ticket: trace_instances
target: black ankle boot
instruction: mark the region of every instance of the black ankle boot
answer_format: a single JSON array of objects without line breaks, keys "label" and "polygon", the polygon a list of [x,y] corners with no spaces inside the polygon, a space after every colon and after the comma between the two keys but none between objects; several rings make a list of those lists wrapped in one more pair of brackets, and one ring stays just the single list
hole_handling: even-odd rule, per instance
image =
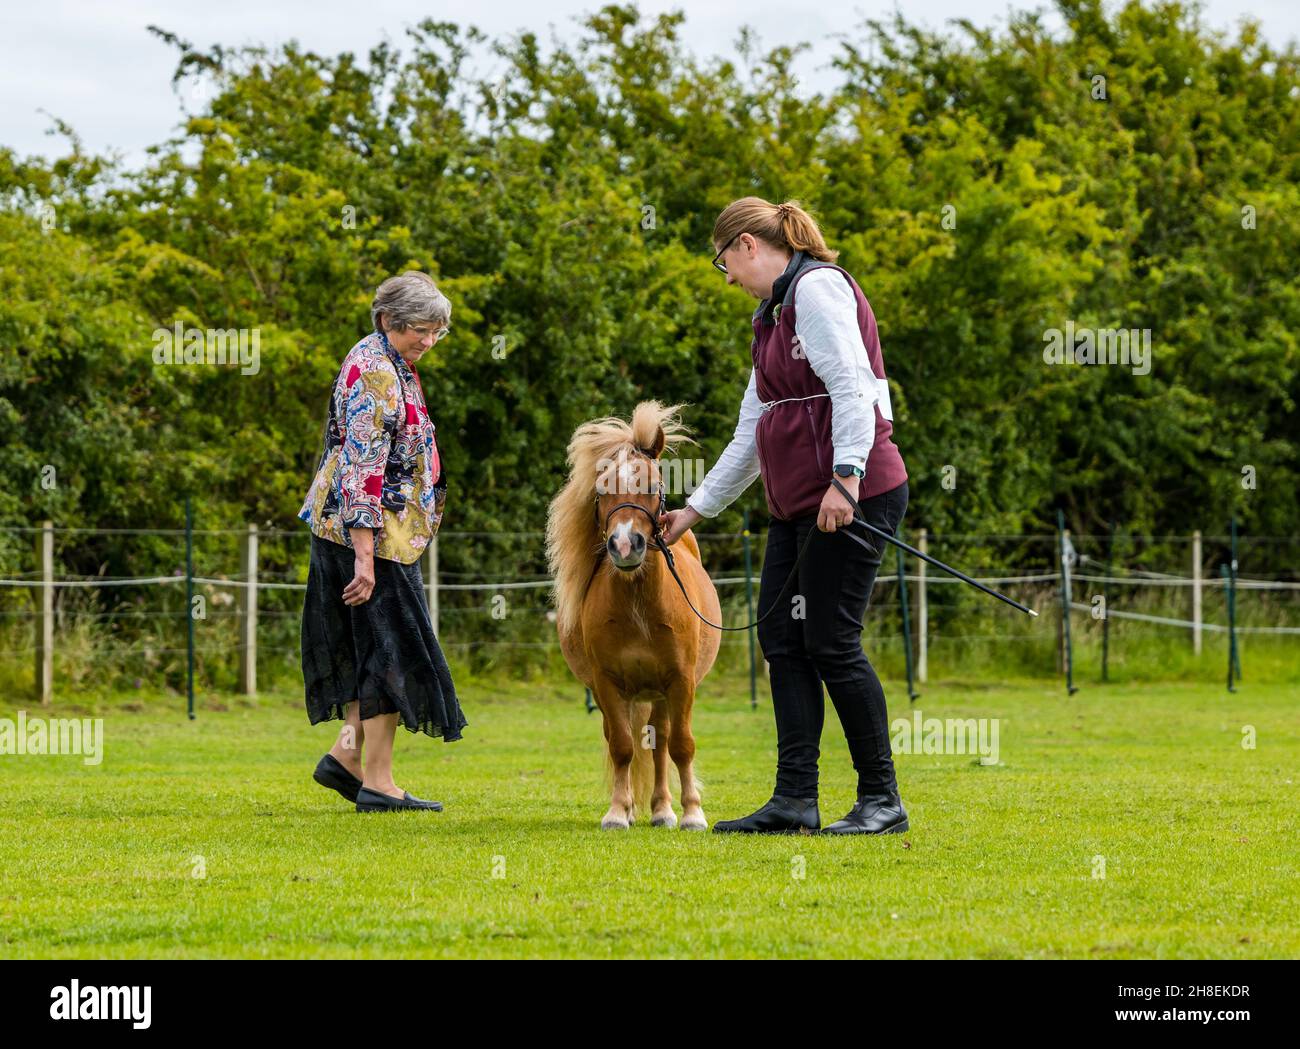
[{"label": "black ankle boot", "polygon": [[908,816],[897,793],[861,794],[849,813],[843,818],[823,829],[822,834],[869,834],[902,833],[909,829]]},{"label": "black ankle boot", "polygon": [[779,834],[814,833],[821,827],[817,798],[798,799],[774,794],[771,799],[757,811],[743,818],[717,822],[712,829],[716,833],[762,833]]}]

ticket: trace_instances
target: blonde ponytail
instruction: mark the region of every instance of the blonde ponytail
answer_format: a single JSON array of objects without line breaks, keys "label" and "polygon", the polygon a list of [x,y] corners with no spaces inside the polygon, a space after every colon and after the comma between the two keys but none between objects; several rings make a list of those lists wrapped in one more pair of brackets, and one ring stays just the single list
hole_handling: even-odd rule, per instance
[{"label": "blonde ponytail", "polygon": [[732,203],[718,216],[713,233],[715,250],[722,248],[743,233],[748,233],[776,247],[793,251],[802,251],[818,261],[833,262],[838,258],[838,252],[828,248],[818,225],[811,215],[794,200],[773,204],[759,197],[746,197]]}]

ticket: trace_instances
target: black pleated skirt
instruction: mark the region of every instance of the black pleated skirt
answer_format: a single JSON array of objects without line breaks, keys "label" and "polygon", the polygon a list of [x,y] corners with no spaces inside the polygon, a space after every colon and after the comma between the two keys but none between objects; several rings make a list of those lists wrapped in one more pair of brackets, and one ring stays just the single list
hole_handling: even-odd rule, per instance
[{"label": "black pleated skirt", "polygon": [[398,713],[403,727],[451,742],[461,738],[465,721],[446,660],[432,629],[419,562],[404,564],[384,558],[375,557],[375,587],[368,602],[354,607],[343,603],[342,592],[354,575],[354,550],[313,534],[301,634],[306,706],[311,724],[345,717],[345,704],[359,701],[361,720],[387,713]]}]

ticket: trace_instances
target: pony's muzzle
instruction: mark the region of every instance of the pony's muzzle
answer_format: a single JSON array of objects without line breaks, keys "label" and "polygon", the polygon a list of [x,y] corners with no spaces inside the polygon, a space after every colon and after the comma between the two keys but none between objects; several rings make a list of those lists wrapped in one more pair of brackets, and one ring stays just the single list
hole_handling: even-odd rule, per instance
[{"label": "pony's muzzle", "polygon": [[646,557],[647,543],[644,534],[633,529],[628,521],[619,525],[609,536],[606,542],[607,551],[612,562],[618,568],[629,571],[639,568]]}]

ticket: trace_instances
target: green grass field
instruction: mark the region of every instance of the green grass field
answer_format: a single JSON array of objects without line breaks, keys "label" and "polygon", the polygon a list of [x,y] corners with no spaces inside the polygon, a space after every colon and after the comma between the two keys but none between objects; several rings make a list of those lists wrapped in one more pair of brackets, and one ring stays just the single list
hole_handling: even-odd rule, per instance
[{"label": "green grass field", "polygon": [[[338,725],[310,727],[296,695],[208,699],[191,723],[176,696],[82,696],[41,712],[9,700],[0,715],[104,716],[105,760],[90,768],[77,756],[1,756],[6,814],[0,826],[0,955],[11,957],[630,957],[1274,957],[1299,955],[1300,687],[1246,683],[1235,697],[1209,685],[1092,686],[1068,700],[1057,683],[929,685],[916,705],[926,717],[1000,718],[1000,765],[982,767],[971,754],[896,756],[911,832],[882,838],[737,838],[637,826],[622,834],[597,828],[606,807],[599,716],[583,713],[581,688],[558,681],[506,682],[465,679],[459,683],[470,727],[456,745],[399,732],[396,763],[399,785],[447,804],[446,812],[363,815],[309,778]],[[745,679],[722,675],[706,681],[697,705],[698,764],[709,821],[742,815],[770,796],[775,744],[770,710],[749,710]],[[852,802],[854,777],[829,703],[821,776],[823,823],[841,816]],[[887,682],[892,717],[910,716],[903,687]],[[1248,724],[1258,734],[1255,750],[1241,746]]]}]

